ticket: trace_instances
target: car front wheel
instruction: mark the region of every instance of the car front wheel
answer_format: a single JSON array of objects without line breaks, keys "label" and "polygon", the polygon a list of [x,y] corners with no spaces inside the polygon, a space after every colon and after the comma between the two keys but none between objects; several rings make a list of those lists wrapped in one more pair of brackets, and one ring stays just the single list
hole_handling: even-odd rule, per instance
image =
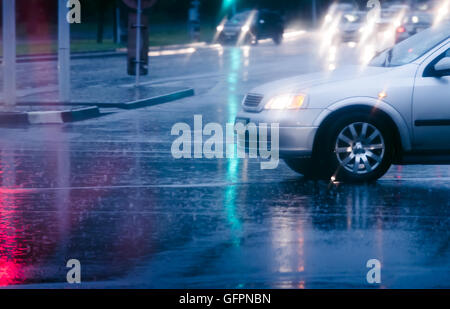
[{"label": "car front wheel", "polygon": [[377,180],[387,172],[392,163],[394,153],[393,136],[392,129],[386,123],[388,122],[382,118],[378,119],[363,113],[351,113],[341,117],[330,125],[324,128],[324,133],[320,136],[315,150],[311,159],[289,159],[285,161],[290,168],[299,173],[309,178],[316,178],[330,180],[353,182],[368,182]]},{"label": "car front wheel", "polygon": [[272,39],[275,44],[276,45],[280,45],[282,43],[283,37],[283,33],[276,33],[272,38]]},{"label": "car front wheel", "polygon": [[339,119],[330,127],[325,138],[323,147],[318,147],[322,157],[322,163],[327,169],[327,175],[336,180],[341,180],[353,182],[368,182],[376,180],[383,176],[388,170],[392,163],[394,151],[393,142],[393,133],[386,120],[382,118],[378,118],[362,113],[351,113]]}]

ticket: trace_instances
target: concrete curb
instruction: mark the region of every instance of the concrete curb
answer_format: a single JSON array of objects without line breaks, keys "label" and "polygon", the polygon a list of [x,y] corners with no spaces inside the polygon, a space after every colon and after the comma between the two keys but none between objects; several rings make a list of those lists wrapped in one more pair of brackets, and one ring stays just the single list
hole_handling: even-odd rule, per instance
[{"label": "concrete curb", "polygon": [[0,125],[15,125],[38,124],[59,124],[73,122],[93,118],[100,116],[100,112],[98,107],[87,107],[78,109],[66,111],[44,111],[22,112],[10,112],[0,113]]},{"label": "concrete curb", "polygon": [[10,125],[20,125],[29,124],[28,121],[28,116],[26,113],[10,112],[0,112],[0,124],[3,125],[3,124]]},{"label": "concrete curb", "polygon": [[124,109],[128,110],[142,108],[170,102],[195,95],[195,92],[193,88],[188,88],[178,91],[177,91],[162,95],[130,102],[120,103],[91,102],[26,102],[22,102],[16,103],[20,106],[24,105],[25,106],[33,105],[34,106],[60,106],[64,105],[68,106],[72,105],[81,106],[88,106],[100,108],[113,108]]},{"label": "concrete curb", "polygon": [[140,100],[125,103],[119,108],[130,109],[134,109],[152,106],[160,104],[166,103],[184,98],[194,96],[196,92],[191,88],[183,90],[173,92],[168,94]]}]

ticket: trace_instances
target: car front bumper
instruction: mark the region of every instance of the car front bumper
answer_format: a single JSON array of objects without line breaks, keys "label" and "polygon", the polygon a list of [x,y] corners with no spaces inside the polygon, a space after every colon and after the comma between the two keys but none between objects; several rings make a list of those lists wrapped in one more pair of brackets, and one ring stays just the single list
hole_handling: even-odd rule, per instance
[{"label": "car front bumper", "polygon": [[[242,111],[237,114],[236,122],[246,123],[247,128],[249,124],[255,124],[258,129],[257,142],[253,144],[249,142],[249,134],[247,130],[245,134],[238,134],[237,139],[237,147],[242,150],[245,149],[247,153],[252,150],[257,151],[261,145],[260,142],[264,141],[258,132],[263,129],[262,124],[267,124],[267,143],[273,151],[274,146],[272,132],[273,124],[278,124],[278,146],[280,158],[303,157],[311,157],[313,149],[314,141],[318,128],[314,125],[314,121],[320,114],[324,110],[320,109],[303,109],[296,111],[263,111],[259,113],[248,112]],[[255,144],[257,149],[254,149]]]},{"label": "car front bumper", "polygon": [[219,37],[219,41],[224,42],[234,42],[238,41],[239,37],[241,36],[241,32],[235,32],[237,31],[230,32],[226,32],[224,31],[220,33]]},{"label": "car front bumper", "polygon": [[359,38],[359,32],[355,31],[356,32],[341,32],[340,34],[340,38],[341,42],[357,42]]}]

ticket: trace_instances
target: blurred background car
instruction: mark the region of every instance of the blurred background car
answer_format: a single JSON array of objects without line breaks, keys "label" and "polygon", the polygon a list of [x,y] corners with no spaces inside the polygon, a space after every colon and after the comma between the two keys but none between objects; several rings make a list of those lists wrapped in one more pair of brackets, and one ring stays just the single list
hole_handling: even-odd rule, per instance
[{"label": "blurred background car", "polygon": [[433,22],[433,16],[430,12],[424,11],[414,11],[409,14],[405,18],[402,25],[398,26],[396,30],[396,37],[395,42],[397,43],[402,41],[407,38],[432,26]]},{"label": "blurred background car", "polygon": [[327,27],[336,22],[338,22],[341,17],[346,14],[351,14],[358,11],[360,9],[354,3],[346,2],[333,2],[329,7],[326,13],[324,20],[323,29],[327,28]]},{"label": "blurred background car", "polygon": [[330,5],[327,15],[328,14],[334,15],[339,14],[343,14],[350,13],[356,11],[358,11],[359,8],[358,7],[354,2],[335,2]]},{"label": "blurred background car", "polygon": [[284,22],[282,16],[275,12],[267,10],[250,10],[238,13],[223,24],[217,26],[218,38],[218,42],[221,44],[257,44],[259,39],[272,39],[277,46],[282,42],[284,30]]},{"label": "blurred background car", "polygon": [[380,51],[390,47],[394,45],[398,39],[400,41],[408,37],[409,35],[405,26],[405,23],[410,13],[410,6],[405,4],[397,3],[385,3],[381,10],[380,15],[373,30],[374,32],[373,36],[377,42],[378,47],[378,51]]},{"label": "blurred background car", "polygon": [[363,26],[366,21],[366,12],[357,11],[359,12],[351,11],[353,12],[344,13],[340,19],[338,26],[337,41],[341,43],[348,42],[358,42],[360,34],[360,30]]}]

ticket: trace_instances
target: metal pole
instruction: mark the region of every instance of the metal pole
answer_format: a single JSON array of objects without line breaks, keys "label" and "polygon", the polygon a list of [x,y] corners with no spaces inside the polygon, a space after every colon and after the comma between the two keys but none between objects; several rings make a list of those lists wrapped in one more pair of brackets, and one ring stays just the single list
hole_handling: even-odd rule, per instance
[{"label": "metal pole", "polygon": [[317,25],[317,2],[316,0],[312,0],[312,16],[313,26],[316,27]]},{"label": "metal pole", "polygon": [[136,28],[137,26],[136,33],[136,85],[134,86],[138,87],[140,82],[140,56],[141,50],[140,52],[141,46],[141,16],[142,12],[141,7],[141,0],[137,0],[137,23]]},{"label": "metal pole", "polygon": [[59,98],[62,103],[70,101],[70,35],[70,25],[67,19],[68,8],[67,7],[67,0],[58,0],[58,72],[59,94]]},{"label": "metal pole", "polygon": [[5,107],[8,111],[14,109],[16,102],[16,43],[15,0],[3,0],[3,47],[3,90],[5,103]]},{"label": "metal pole", "polygon": [[198,0],[193,0],[191,3],[191,7],[189,10],[189,34],[192,42],[198,40],[198,37],[200,29],[200,16],[199,11],[200,1]]},{"label": "metal pole", "polygon": [[121,29],[121,19],[120,4],[118,0],[116,0],[115,21],[116,19],[116,42],[114,43],[120,44],[121,42],[121,34],[122,36]]}]

